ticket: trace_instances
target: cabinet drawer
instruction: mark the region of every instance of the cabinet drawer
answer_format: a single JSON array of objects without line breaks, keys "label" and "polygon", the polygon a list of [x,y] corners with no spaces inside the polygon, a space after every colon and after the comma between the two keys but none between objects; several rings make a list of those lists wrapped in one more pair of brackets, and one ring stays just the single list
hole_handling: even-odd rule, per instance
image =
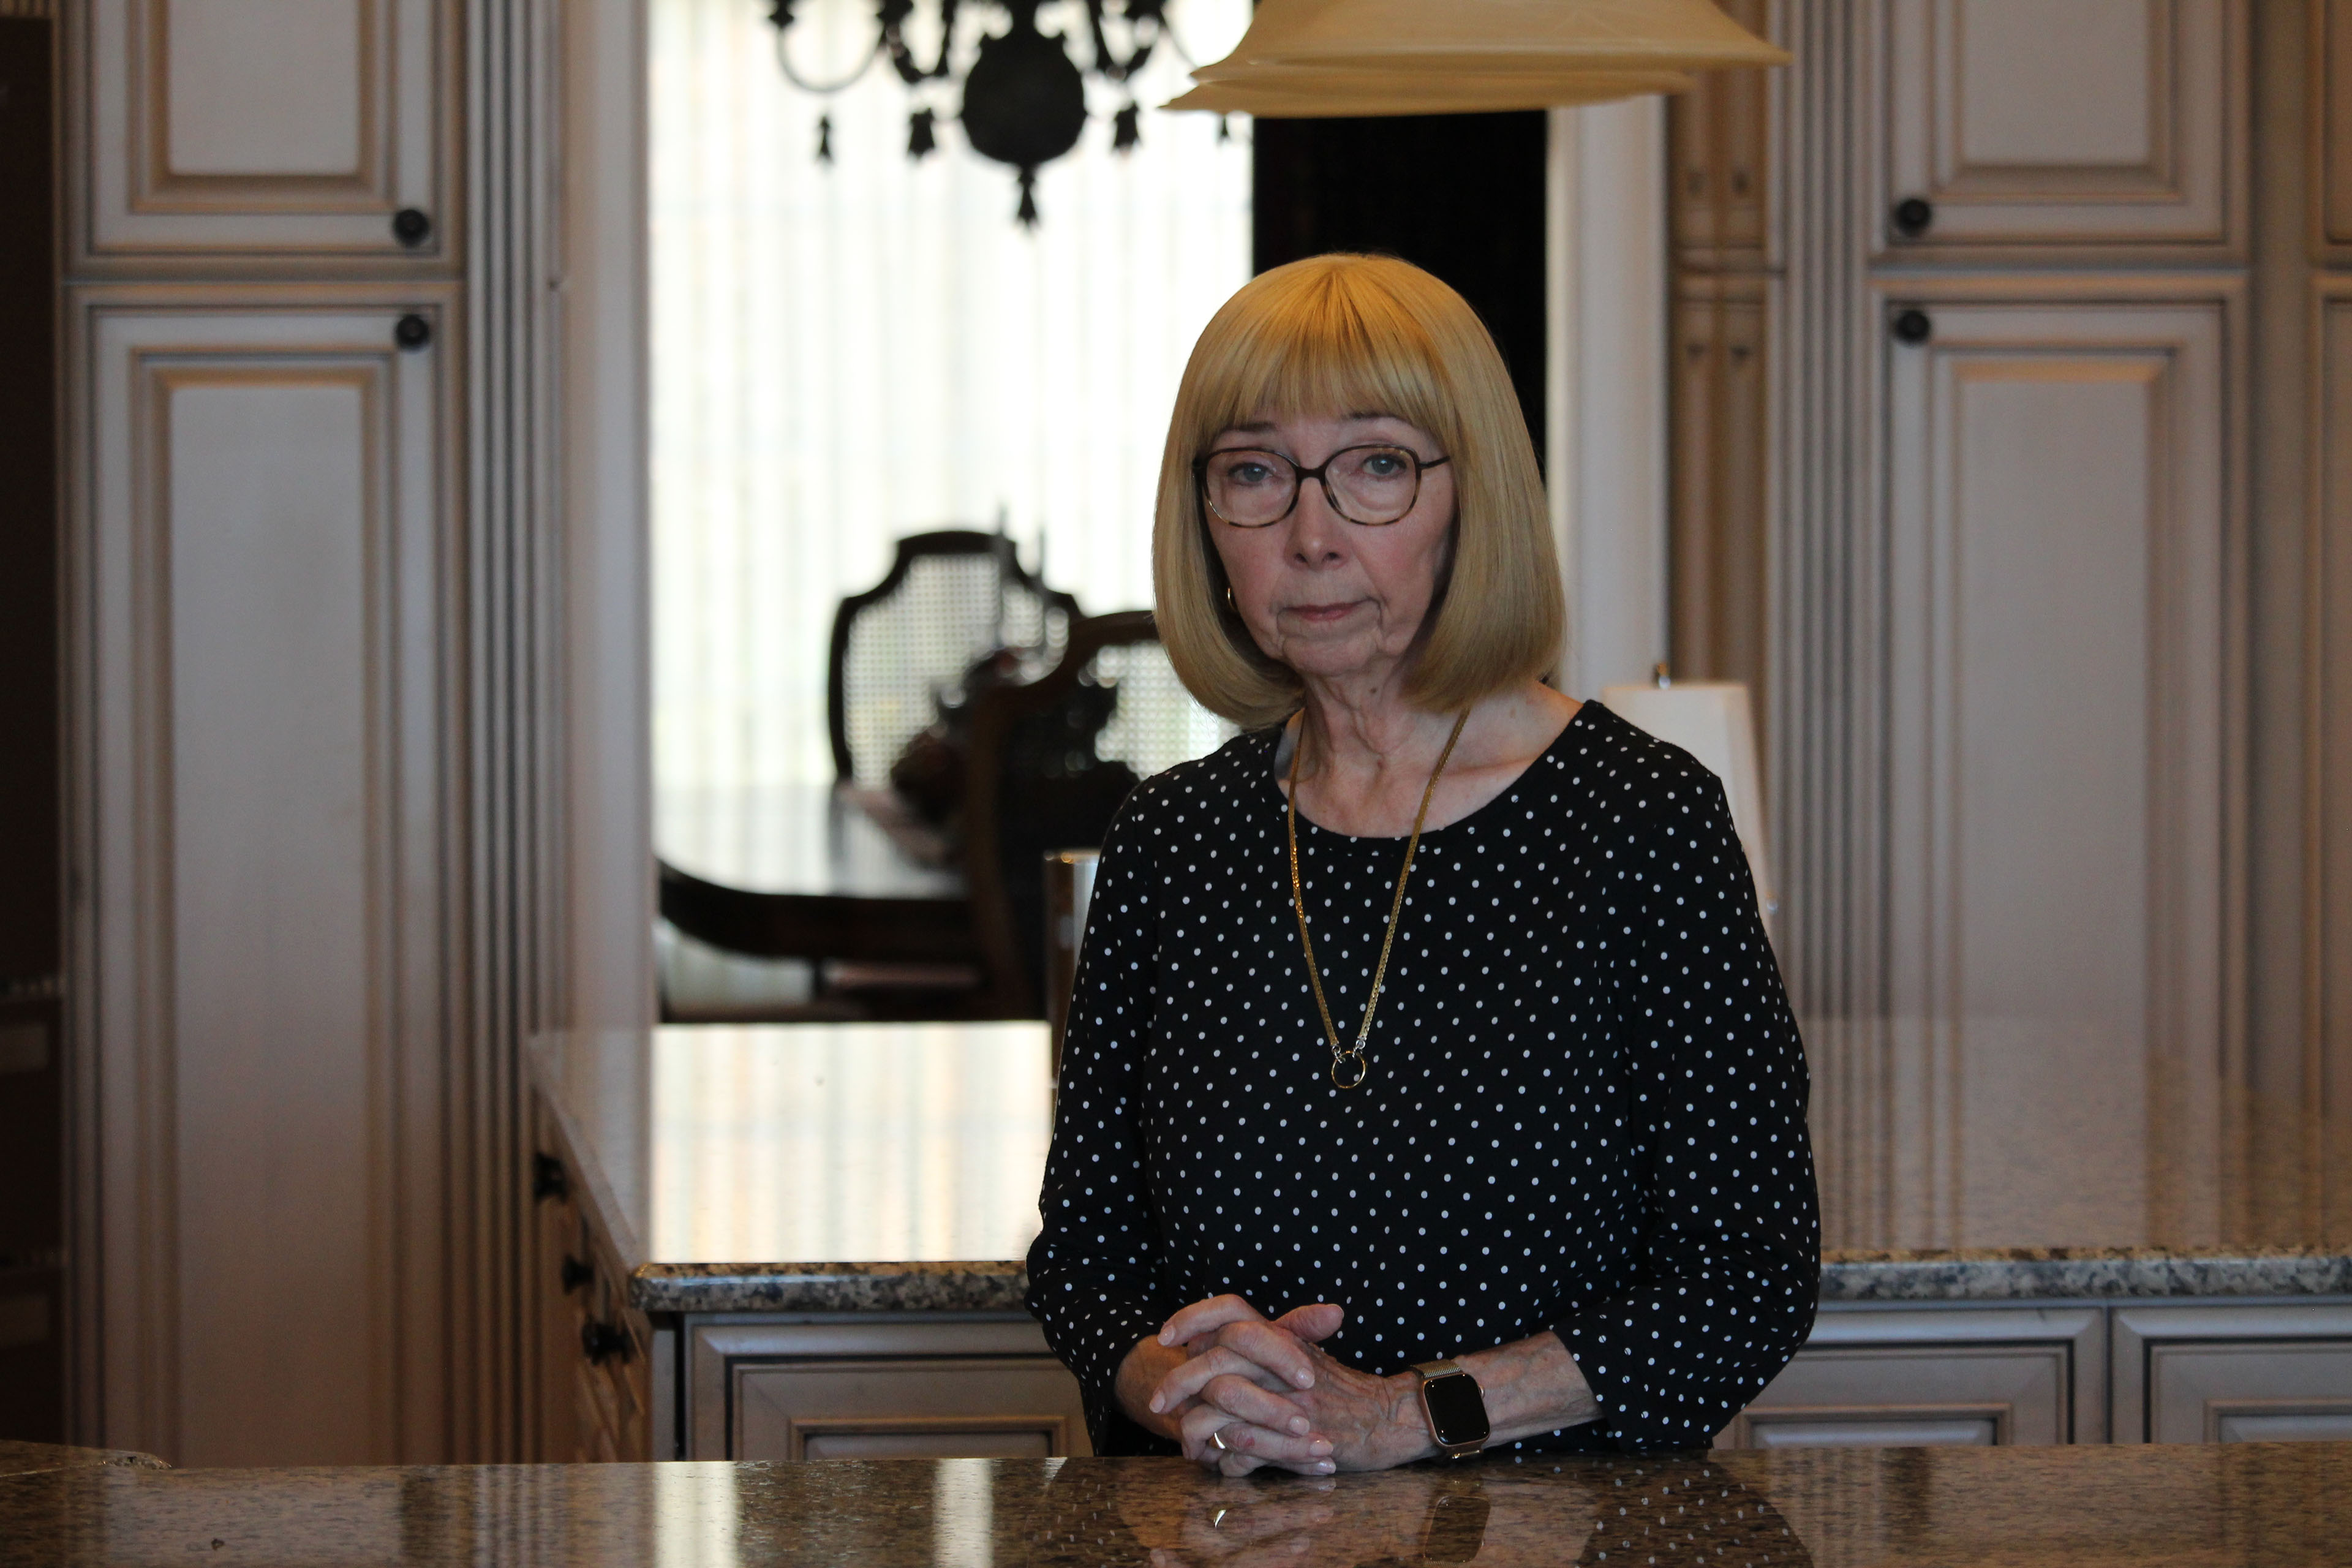
[{"label": "cabinet drawer", "polygon": [[1718,1437],[1718,1447],[2049,1445],[2099,1438],[2103,1406],[2100,1312],[2091,1309],[1823,1312],[1806,1348]]},{"label": "cabinet drawer", "polygon": [[1084,1418],[1075,1382],[1051,1357],[926,1361],[873,1361],[738,1366],[735,1376],[732,1456],[739,1459],[1048,1458],[1083,1450]]},{"label": "cabinet drawer", "polygon": [[1035,1323],[1026,1319],[885,1318],[869,1315],[857,1320],[697,1322],[688,1329],[688,1458],[747,1460],[1057,1457],[1090,1453],[1078,1384],[1050,1353]]},{"label": "cabinet drawer", "polygon": [[2132,1309],[2116,1312],[2115,1351],[2118,1403],[2116,1441],[2187,1443],[2352,1440],[2352,1304]]}]

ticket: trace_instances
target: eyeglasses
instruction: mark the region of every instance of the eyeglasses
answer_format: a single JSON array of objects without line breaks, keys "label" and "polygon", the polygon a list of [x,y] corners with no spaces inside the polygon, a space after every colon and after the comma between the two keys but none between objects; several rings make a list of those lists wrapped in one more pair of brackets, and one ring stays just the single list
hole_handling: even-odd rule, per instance
[{"label": "eyeglasses", "polygon": [[1386,443],[1344,447],[1313,468],[1302,468],[1280,453],[1256,448],[1219,449],[1195,458],[1194,470],[1205,503],[1218,518],[1237,528],[1264,528],[1285,520],[1296,507],[1302,484],[1310,479],[1318,481],[1333,511],[1345,520],[1364,526],[1383,526],[1401,521],[1416,505],[1423,472],[1451,461],[1447,456],[1425,460],[1408,448]]}]

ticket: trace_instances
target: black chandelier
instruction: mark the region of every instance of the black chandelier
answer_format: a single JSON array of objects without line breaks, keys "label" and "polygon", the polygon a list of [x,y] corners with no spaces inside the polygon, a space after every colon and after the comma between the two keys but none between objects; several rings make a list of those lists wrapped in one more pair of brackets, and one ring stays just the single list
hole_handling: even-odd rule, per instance
[{"label": "black chandelier", "polygon": [[[1020,192],[1019,222],[1033,228],[1039,219],[1034,191],[1036,170],[1074,149],[1088,119],[1085,86],[1087,74],[1126,87],[1163,41],[1181,53],[1164,14],[1170,0],[1084,0],[1092,52],[1084,68],[1071,58],[1064,37],[1041,31],[1036,16],[1046,0],[971,0],[1009,16],[1009,29],[980,38],[975,57],[962,70],[961,108],[955,116],[974,152],[1016,169]],[[887,58],[908,89],[954,79],[953,49],[961,0],[937,0],[940,41],[936,58],[925,65],[907,40],[906,30],[917,9],[916,0],[875,0],[875,42],[848,74],[831,81],[812,81],[794,67],[789,34],[800,0],[772,0],[769,20],[778,30],[778,59],[788,79],[807,91],[829,95],[853,85],[880,58]],[[935,151],[940,110],[927,105],[910,111],[907,152],[917,160]],[[1125,153],[1139,143],[1139,111],[1130,89],[1129,100],[1113,117],[1113,146]],[[830,163],[832,126],[829,113],[819,118],[817,158]],[[1114,30],[1125,33],[1129,47],[1123,55],[1111,43]]]}]

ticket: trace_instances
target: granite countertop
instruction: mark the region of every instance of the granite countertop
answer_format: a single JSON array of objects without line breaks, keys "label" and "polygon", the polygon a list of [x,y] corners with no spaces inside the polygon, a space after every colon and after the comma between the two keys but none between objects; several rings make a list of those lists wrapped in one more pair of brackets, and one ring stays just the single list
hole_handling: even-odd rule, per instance
[{"label": "granite countertop", "polygon": [[[541,1036],[531,1044],[532,1074],[551,1109],[583,1199],[628,1273],[631,1303],[642,1312],[1020,1310],[1054,1103],[1049,1038],[1042,1023],[964,1025],[695,1026]],[[2352,1295],[2352,1257],[2322,1248],[2080,1247],[2062,1225],[2024,1205],[2002,1232],[2023,1245],[1951,1251],[1828,1251],[1822,1296],[1831,1303]]]},{"label": "granite countertop", "polygon": [[631,1301],[640,1311],[1020,1310],[1054,1105],[1050,1033],[1042,1022],[947,1025],[694,1026],[543,1036],[531,1042],[531,1073],[553,1111],[580,1194],[628,1273]]},{"label": "granite countertop", "polygon": [[1215,1479],[1176,1459],[1003,1460],[147,1471],[96,1467],[0,1478],[0,1562],[68,1564],[350,1564],[529,1563],[537,1565],[793,1563],[961,1568],[1288,1563],[1313,1565],[1475,1562],[1485,1566],[1665,1563],[1773,1565],[2338,1565],[2352,1537],[2352,1444],[2026,1448],[1823,1449],[1513,1462],[1501,1458],[1344,1478]]},{"label": "granite countertop", "polygon": [[136,1451],[90,1448],[0,1438],[0,1477],[69,1469],[99,1468],[160,1469],[170,1468],[162,1459]]}]

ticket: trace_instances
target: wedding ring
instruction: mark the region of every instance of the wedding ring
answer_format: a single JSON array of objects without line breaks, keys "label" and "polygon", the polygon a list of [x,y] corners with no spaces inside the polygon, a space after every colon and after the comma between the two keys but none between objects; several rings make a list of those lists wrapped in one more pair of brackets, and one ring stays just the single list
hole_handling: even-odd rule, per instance
[{"label": "wedding ring", "polygon": [[1222,1428],[1212,1431],[1206,1441],[1213,1447],[1222,1452],[1229,1452],[1233,1451],[1223,1438]]}]

